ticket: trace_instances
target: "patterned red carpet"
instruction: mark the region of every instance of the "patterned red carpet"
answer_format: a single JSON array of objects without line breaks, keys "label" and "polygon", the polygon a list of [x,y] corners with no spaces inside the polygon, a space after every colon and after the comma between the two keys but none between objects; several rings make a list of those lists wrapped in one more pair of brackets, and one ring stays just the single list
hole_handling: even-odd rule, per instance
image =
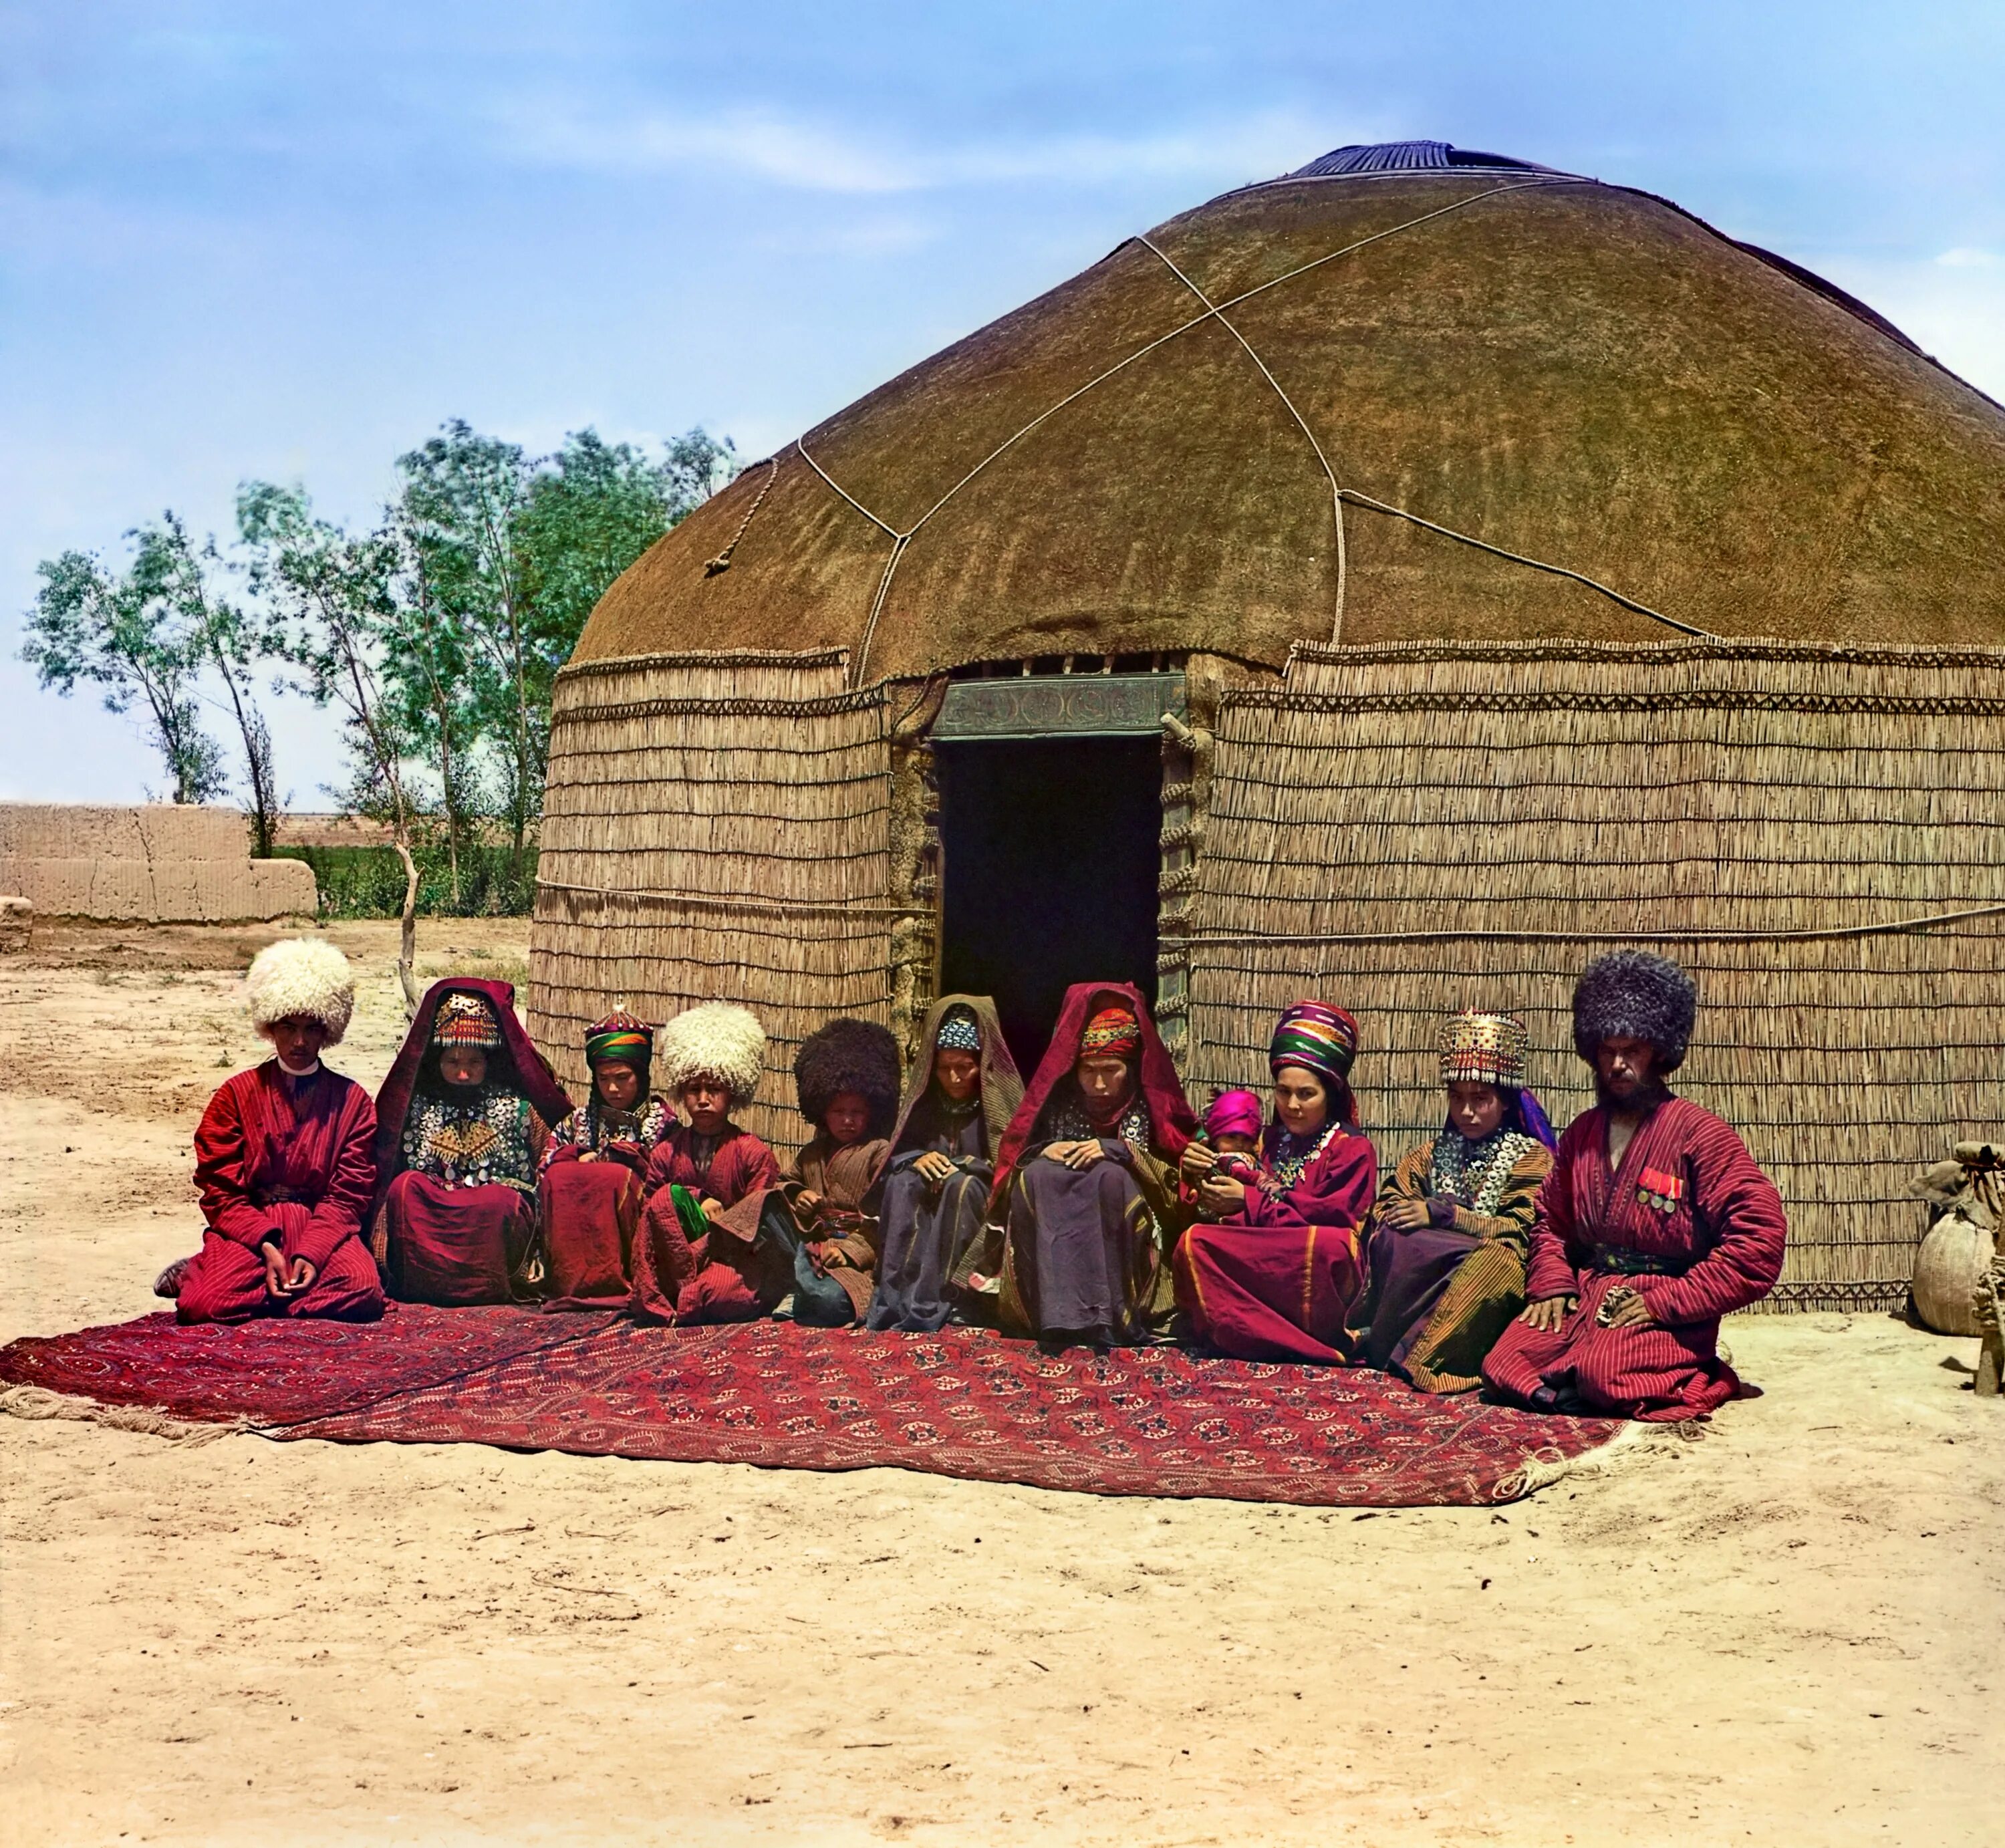
[{"label": "patterned red carpet", "polygon": [[638,1326],[607,1315],[548,1316],[513,1309],[438,1310],[404,1305],[374,1326],[309,1323],[180,1330],[166,1314],[0,1348],[0,1380],[201,1420],[246,1419],[271,1438],[481,1442],[512,1449],[830,1470],[887,1466],[1091,1493],[1221,1498],[1326,1505],[1481,1505],[1513,1499],[1553,1467],[1606,1444],[1623,1428],[1617,1421],[1536,1416],[1462,1397],[1435,1400],[1372,1372],[1200,1358],[1172,1348],[1045,1356],[1036,1347],[968,1328],[911,1336],[809,1330],[777,1322],[671,1331]]}]

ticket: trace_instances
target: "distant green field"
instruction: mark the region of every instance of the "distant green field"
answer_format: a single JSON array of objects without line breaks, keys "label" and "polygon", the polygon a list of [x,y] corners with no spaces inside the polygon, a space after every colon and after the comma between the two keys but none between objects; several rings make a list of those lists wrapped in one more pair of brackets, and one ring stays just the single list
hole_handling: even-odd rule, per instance
[{"label": "distant green field", "polygon": [[[417,908],[420,916],[526,915],[532,910],[538,855],[533,846],[518,855],[511,846],[482,845],[461,851],[459,893],[455,901],[447,857],[443,850],[425,848],[414,855],[420,873]],[[331,919],[400,916],[406,887],[403,870],[395,849],[384,846],[287,847],[277,848],[275,855],[304,860],[313,868],[318,884],[321,917]]]}]

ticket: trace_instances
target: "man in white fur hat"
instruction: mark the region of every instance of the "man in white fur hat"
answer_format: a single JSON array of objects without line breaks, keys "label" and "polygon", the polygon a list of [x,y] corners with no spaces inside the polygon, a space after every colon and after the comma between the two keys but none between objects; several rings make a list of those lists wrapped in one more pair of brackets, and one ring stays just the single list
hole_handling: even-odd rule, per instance
[{"label": "man in white fur hat", "polygon": [[177,1319],[183,1323],[240,1321],[264,1314],[369,1321],[382,1316],[385,1300],[374,1263],[360,1235],[374,1188],[375,1112],[367,1091],[321,1063],[322,1050],[341,1040],[353,1010],[353,982],[346,957],[323,939],[300,938],[272,943],[255,957],[246,978],[252,1024],[273,1044],[274,1057],[226,1080],[209,1102],[195,1133],[196,1180],[206,1226],[201,1251],[163,1272],[156,1292],[177,1298]]}]

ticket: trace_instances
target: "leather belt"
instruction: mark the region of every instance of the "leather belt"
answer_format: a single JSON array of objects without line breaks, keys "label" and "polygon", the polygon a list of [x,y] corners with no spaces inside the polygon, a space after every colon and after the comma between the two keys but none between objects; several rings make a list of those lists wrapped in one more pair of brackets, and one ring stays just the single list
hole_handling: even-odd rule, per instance
[{"label": "leather belt", "polygon": [[1626,1248],[1597,1244],[1592,1248],[1589,1268],[1599,1274],[1682,1276],[1691,1267],[1690,1260],[1656,1256]]}]

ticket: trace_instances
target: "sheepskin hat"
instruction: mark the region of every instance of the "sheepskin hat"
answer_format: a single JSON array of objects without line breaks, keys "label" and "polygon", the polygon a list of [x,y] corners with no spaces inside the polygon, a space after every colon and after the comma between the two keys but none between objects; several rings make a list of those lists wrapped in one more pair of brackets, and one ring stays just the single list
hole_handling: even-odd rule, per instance
[{"label": "sheepskin hat", "polygon": [[1645,1040],[1656,1049],[1664,1073],[1677,1069],[1684,1059],[1694,1024],[1698,991],[1694,980],[1677,963],[1649,953],[1627,950],[1602,956],[1589,965],[1578,982],[1573,1000],[1575,1045],[1581,1057],[1592,1065],[1600,1043],[1610,1038],[1626,1038]]},{"label": "sheepskin hat", "polygon": [[901,1090],[903,1072],[897,1040],[887,1028],[860,1018],[841,1017],[828,1021],[802,1042],[793,1064],[800,1111],[807,1121],[819,1125],[834,1097],[844,1091],[861,1094],[870,1106],[870,1135],[888,1134]]},{"label": "sheepskin hat", "polygon": [[250,1014],[254,1028],[266,1035],[276,1023],[296,1016],[312,1018],[325,1028],[328,1045],[339,1043],[352,1017],[355,986],[349,960],[332,943],[320,938],[295,938],[274,942],[257,954],[245,977]]},{"label": "sheepskin hat", "polygon": [[756,1017],[742,1006],[721,1002],[705,1002],[683,1012],[662,1028],[658,1038],[657,1080],[670,1093],[691,1080],[702,1077],[722,1083],[729,1091],[733,1108],[743,1108],[756,1096],[763,1068],[767,1035]]}]

